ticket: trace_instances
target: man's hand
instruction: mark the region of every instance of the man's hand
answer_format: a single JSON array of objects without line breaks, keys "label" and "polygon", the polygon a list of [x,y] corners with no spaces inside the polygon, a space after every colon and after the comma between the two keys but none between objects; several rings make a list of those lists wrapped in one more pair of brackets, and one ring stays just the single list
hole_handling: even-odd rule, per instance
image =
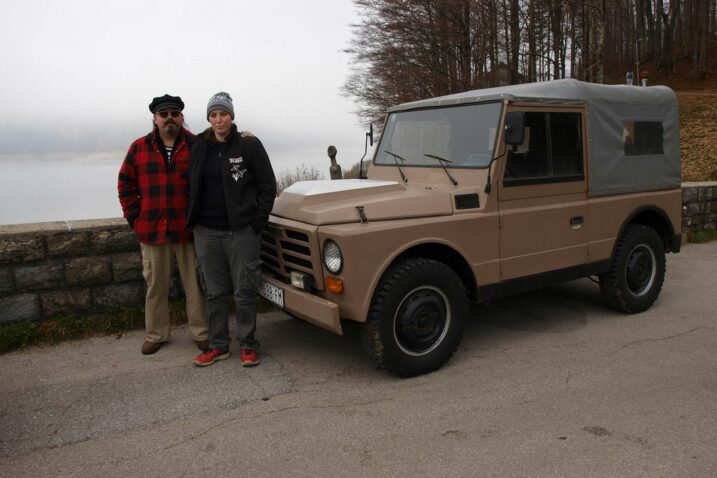
[{"label": "man's hand", "polygon": [[243,138],[253,137],[255,136],[252,132],[248,131],[242,131],[240,135]]}]

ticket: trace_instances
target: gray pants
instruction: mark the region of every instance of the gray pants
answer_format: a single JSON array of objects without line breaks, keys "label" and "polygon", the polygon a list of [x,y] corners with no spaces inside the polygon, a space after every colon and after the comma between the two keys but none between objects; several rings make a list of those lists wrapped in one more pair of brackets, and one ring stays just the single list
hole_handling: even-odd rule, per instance
[{"label": "gray pants", "polygon": [[260,248],[261,244],[260,237],[249,225],[240,231],[218,230],[197,226],[193,229],[200,276],[206,293],[206,304],[208,324],[209,347],[228,352],[231,340],[228,329],[228,295],[232,292],[236,308],[237,337],[241,348],[255,348],[256,312],[256,298],[255,287],[261,272]]}]

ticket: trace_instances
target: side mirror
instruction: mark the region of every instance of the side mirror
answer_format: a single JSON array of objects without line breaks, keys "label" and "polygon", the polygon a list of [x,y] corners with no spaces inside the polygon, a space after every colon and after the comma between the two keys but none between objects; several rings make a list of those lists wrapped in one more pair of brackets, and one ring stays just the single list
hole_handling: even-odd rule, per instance
[{"label": "side mirror", "polygon": [[[363,174],[363,160],[367,153],[368,149],[368,146],[365,140],[365,150],[364,154],[361,158],[359,164],[359,179],[366,179]],[[369,132],[365,133],[365,139],[369,142],[372,147],[373,145],[373,125],[371,122],[370,125]]]},{"label": "side mirror", "polygon": [[505,144],[516,146],[523,144],[524,138],[525,112],[514,111],[506,113],[505,124]]}]

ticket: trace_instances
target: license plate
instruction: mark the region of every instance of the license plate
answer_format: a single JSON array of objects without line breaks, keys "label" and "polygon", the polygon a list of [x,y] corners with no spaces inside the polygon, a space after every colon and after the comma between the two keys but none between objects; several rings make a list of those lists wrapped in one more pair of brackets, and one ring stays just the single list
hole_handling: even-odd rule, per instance
[{"label": "license plate", "polygon": [[284,306],[284,290],[272,284],[262,280],[258,288],[258,293],[263,297],[282,309]]}]

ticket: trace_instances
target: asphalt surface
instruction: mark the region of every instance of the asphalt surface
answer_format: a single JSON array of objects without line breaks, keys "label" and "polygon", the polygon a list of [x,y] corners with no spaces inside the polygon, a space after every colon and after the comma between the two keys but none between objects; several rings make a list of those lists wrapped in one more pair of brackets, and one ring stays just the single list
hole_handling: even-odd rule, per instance
[{"label": "asphalt surface", "polygon": [[597,286],[586,279],[474,308],[472,320],[457,354],[438,372],[411,379],[399,379],[377,369],[361,349],[359,327],[347,327],[345,336],[337,336],[277,312],[260,316],[258,335],[263,345],[261,366],[244,370],[237,355],[204,369],[193,366],[190,359],[197,353],[184,328],[174,329],[171,343],[152,356],[141,356],[142,332],[36,348],[0,356],[0,476],[302,476],[355,476],[704,477],[717,476],[717,242],[686,246],[679,255],[668,255],[668,271],[662,294],[650,311],[636,315],[618,314],[602,304]]}]

